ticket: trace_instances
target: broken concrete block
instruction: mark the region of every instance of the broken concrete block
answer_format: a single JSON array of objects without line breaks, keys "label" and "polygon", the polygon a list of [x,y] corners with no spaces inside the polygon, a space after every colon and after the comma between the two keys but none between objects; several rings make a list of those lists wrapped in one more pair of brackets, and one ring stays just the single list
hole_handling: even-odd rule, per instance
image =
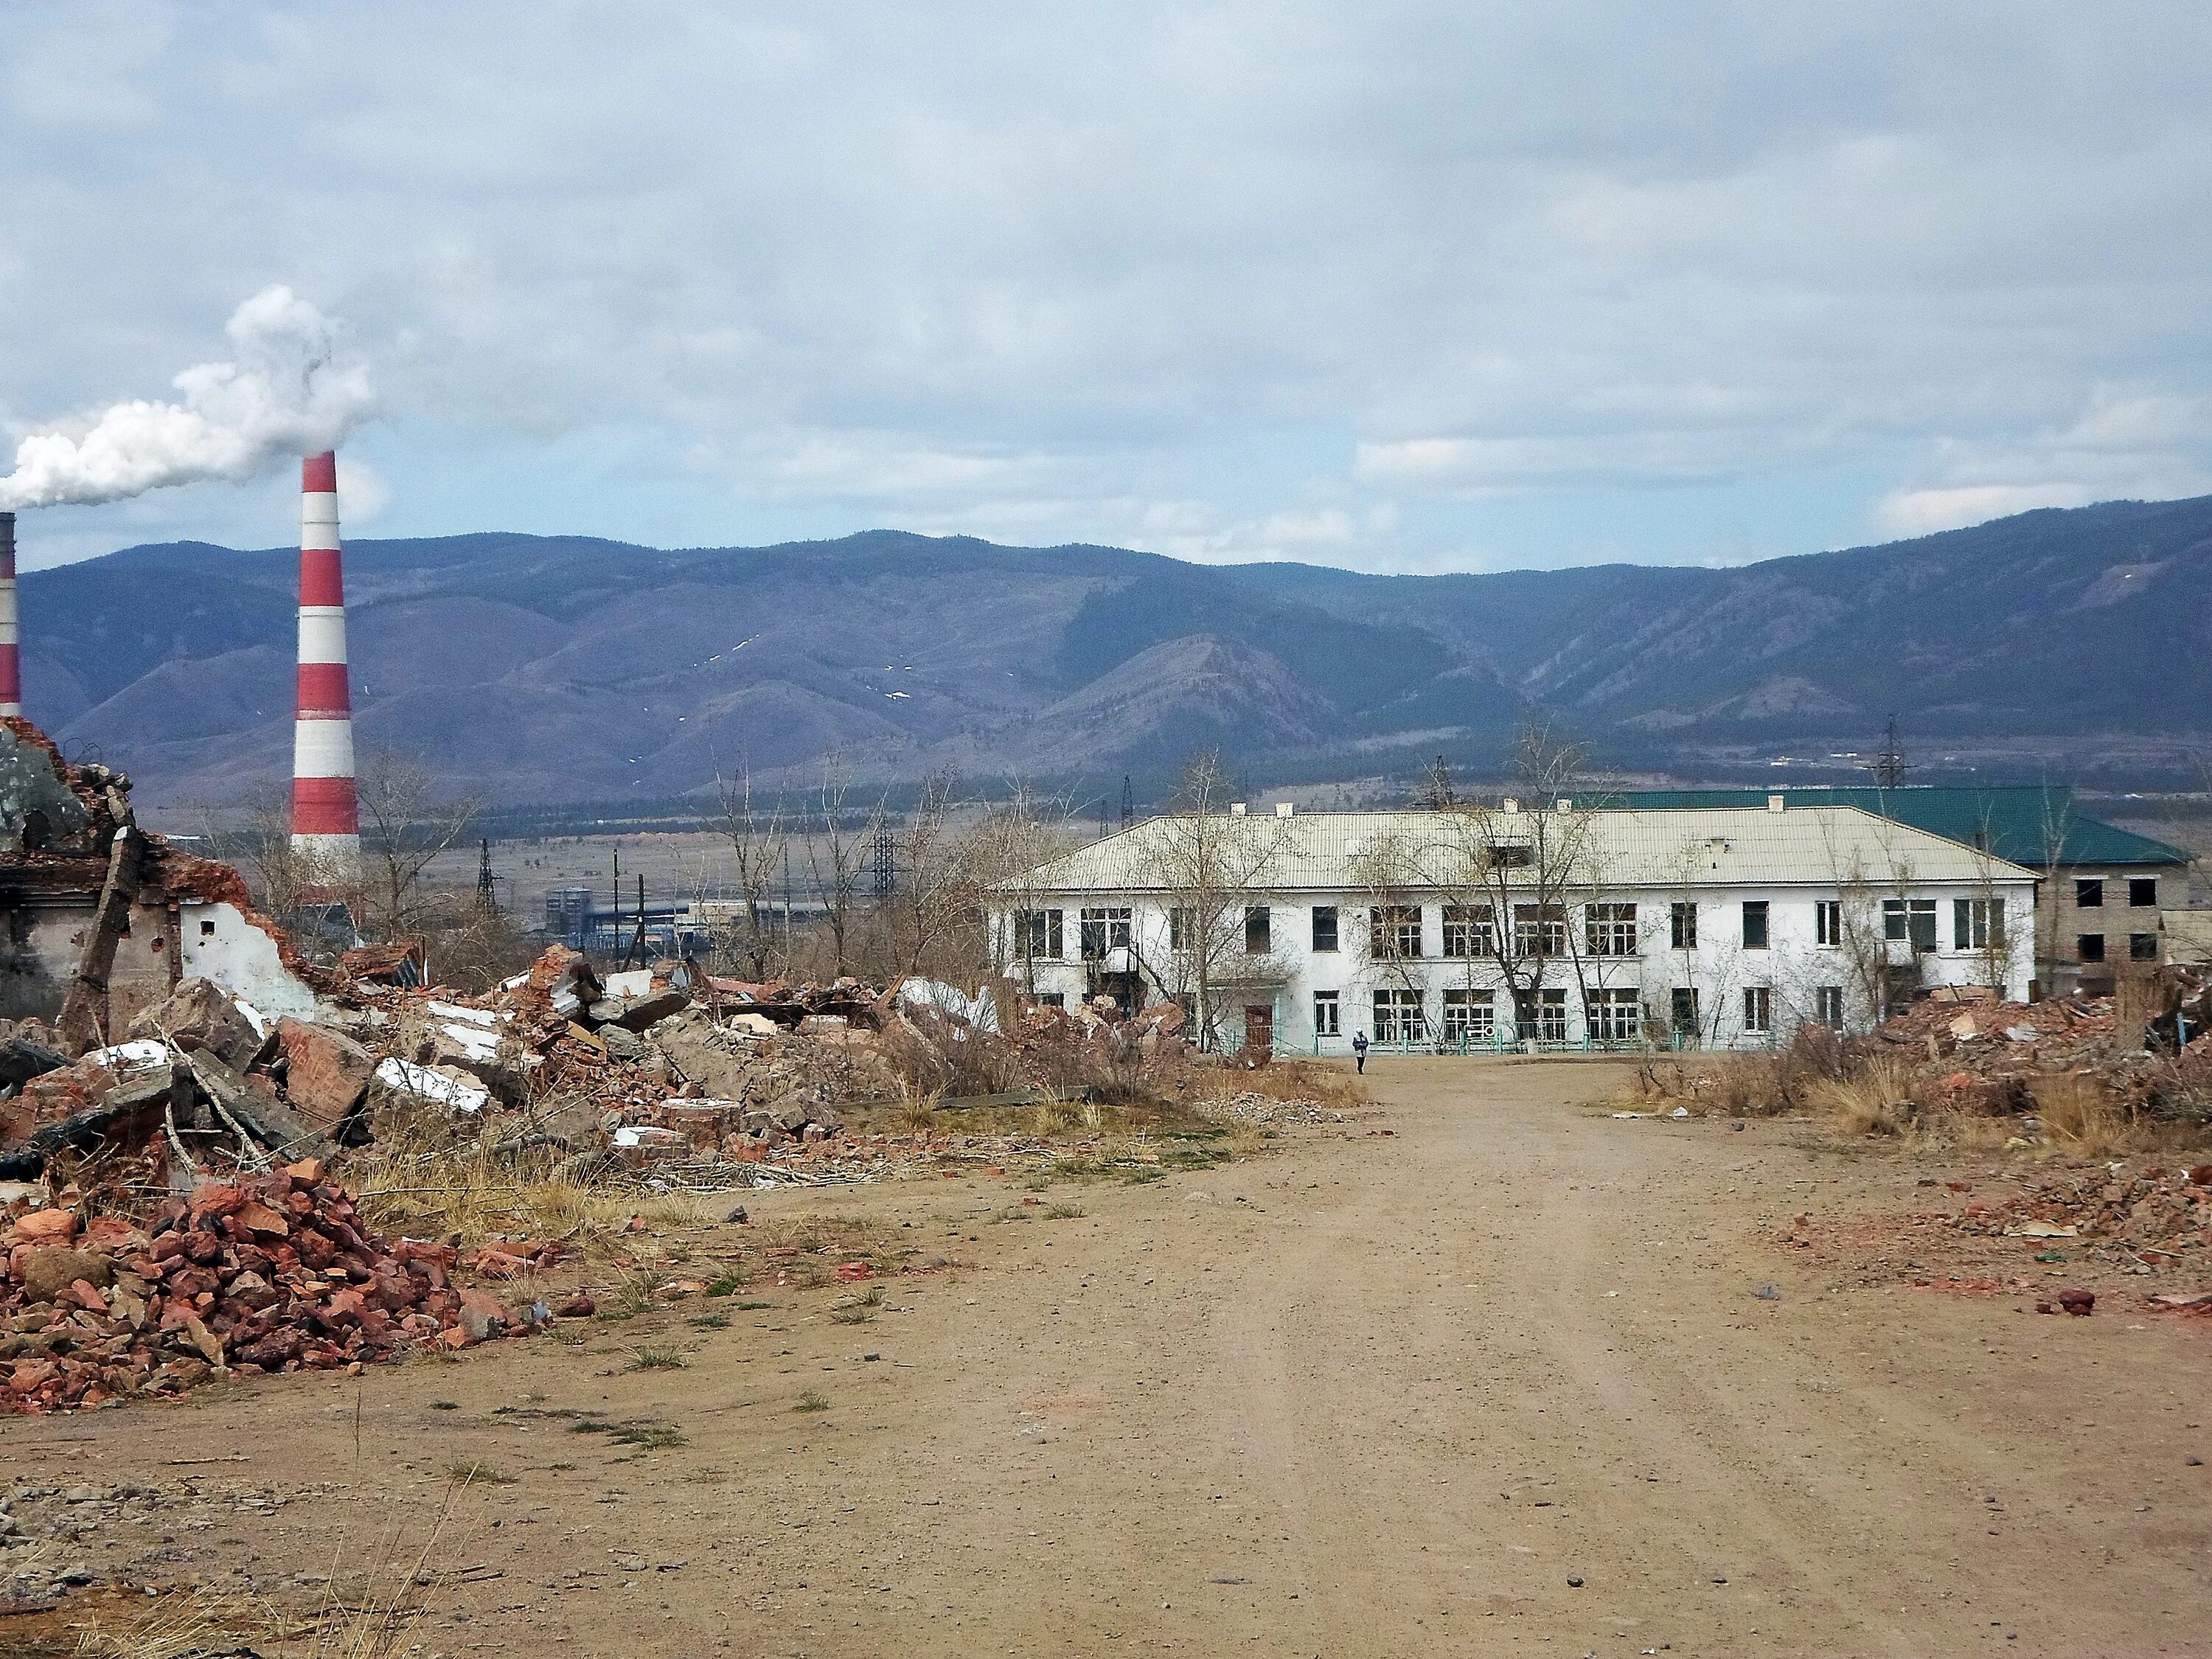
[{"label": "broken concrete block", "polygon": [[334,1133],[362,1102],[377,1066],[375,1058],[361,1045],[333,1031],[286,1017],[278,1023],[277,1034],[287,1063],[286,1092],[293,1111],[324,1133]]},{"label": "broken concrete block", "polygon": [[609,1024],[602,1027],[598,1036],[599,1043],[611,1057],[619,1061],[632,1062],[644,1060],[649,1052],[647,1043],[621,1024]]},{"label": "broken concrete block", "polygon": [[167,1037],[185,1049],[200,1048],[213,1054],[233,1071],[244,1073],[260,1050],[264,1036],[223,988],[204,978],[196,977],[181,981],[166,1000],[143,1012],[131,1024],[127,1035],[135,1039]]}]

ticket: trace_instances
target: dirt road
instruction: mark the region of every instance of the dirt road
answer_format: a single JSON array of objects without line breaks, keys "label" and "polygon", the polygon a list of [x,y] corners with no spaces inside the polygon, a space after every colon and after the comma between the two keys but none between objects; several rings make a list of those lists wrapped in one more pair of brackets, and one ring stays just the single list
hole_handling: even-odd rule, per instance
[{"label": "dirt road", "polygon": [[[1237,1655],[2212,1653],[2212,1470],[2185,1459],[2212,1455],[2212,1330],[2102,1310],[2090,1320],[2034,1318],[2012,1298],[1953,1297],[1819,1268],[1771,1242],[1780,1220],[1909,1208],[1919,1170],[1893,1155],[1840,1157],[1787,1125],[1620,1121],[1579,1103],[1613,1081],[1602,1065],[1399,1061],[1373,1068],[1382,1115],[1244,1163],[1133,1187],[1059,1187],[1025,1211],[1007,1182],[905,1183],[774,1202],[901,1223],[972,1271],[895,1281],[872,1323],[830,1323],[828,1292],[769,1291],[720,1331],[659,1315],[565,1347],[544,1338],[374,1373],[355,1382],[270,1380],[193,1404],[0,1426],[0,1469],[13,1480],[200,1484],[199,1508],[116,1519],[93,1544],[159,1577],[246,1575],[266,1590],[374,1557],[394,1526],[416,1537],[440,1510],[453,1465],[477,1458],[509,1481],[464,1492],[439,1555],[469,1570],[435,1589],[408,1643],[427,1654],[1110,1654],[1140,1650]],[[558,1409],[675,1425],[689,1443],[655,1450],[575,1431]],[[657,1340],[692,1349],[684,1369],[623,1370],[623,1350]]]}]

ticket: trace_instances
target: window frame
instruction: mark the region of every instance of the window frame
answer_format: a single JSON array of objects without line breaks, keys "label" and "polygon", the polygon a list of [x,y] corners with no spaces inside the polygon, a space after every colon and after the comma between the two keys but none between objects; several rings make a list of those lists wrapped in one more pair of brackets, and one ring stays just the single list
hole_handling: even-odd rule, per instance
[{"label": "window frame", "polygon": [[1953,949],[1959,951],[2002,950],[2006,947],[2006,912],[2002,897],[1953,899]]},{"label": "window frame", "polygon": [[1315,905],[1311,910],[1311,951],[1316,954],[1337,953],[1340,950],[1339,907],[1333,905]]},{"label": "window frame", "polygon": [[1592,902],[1584,906],[1585,941],[1590,956],[1601,958],[1629,958],[1639,954],[1638,907],[1632,902]]},{"label": "window frame", "polygon": [[[1079,912],[1080,961],[1102,961],[1115,949],[1128,949],[1133,947],[1133,907],[1085,907]],[[1094,928],[1099,946],[1093,949]]]},{"label": "window frame", "polygon": [[1844,1029],[1844,988],[1841,985],[1832,986],[1822,985],[1814,988],[1815,1021],[1839,1032]]},{"label": "window frame", "polygon": [[1314,1016],[1314,1028],[1316,1037],[1333,1037],[1341,1036],[1341,1004],[1340,993],[1334,991],[1317,991],[1313,994]]},{"label": "window frame", "polygon": [[1064,909],[1056,908],[1020,908],[1013,913],[1017,957],[1023,960],[1060,961],[1064,946]]},{"label": "window frame", "polygon": [[[1370,950],[1372,958],[1382,961],[1422,960],[1424,926],[1423,907],[1418,904],[1391,904],[1372,906],[1370,914]],[[1404,948],[1409,940],[1413,949]]]},{"label": "window frame", "polygon": [[1814,902],[1816,946],[1829,948],[1842,946],[1842,902],[1838,899],[1826,899]]},{"label": "window frame", "polygon": [[2129,934],[2130,960],[2136,962],[2155,962],[2159,959],[2158,934],[2154,933]]},{"label": "window frame", "polygon": [[1765,984],[1743,987],[1743,1030],[1749,1034],[1772,1035],[1773,1026],[1772,988]]},{"label": "window frame", "polygon": [[2104,878],[2078,878],[2075,879],[2075,908],[2080,909],[2104,908]]},{"label": "window frame", "polygon": [[1518,961],[1536,958],[1553,960],[1566,956],[1568,916],[1565,905],[1534,902],[1513,905],[1514,955]]},{"label": "window frame", "polygon": [[1419,988],[1381,987],[1373,991],[1375,1042],[1418,1043],[1427,1041],[1427,1017],[1425,994]]},{"label": "window frame", "polygon": [[2106,935],[2100,933],[2076,935],[2076,960],[2081,963],[2104,963],[2106,960]]},{"label": "window frame", "polygon": [[1631,988],[1594,988],[1584,993],[1585,1030],[1593,1040],[1608,1042],[1636,1042],[1642,1038],[1642,1006],[1640,993]]},{"label": "window frame", "polygon": [[1243,947],[1246,957],[1272,955],[1272,907],[1263,904],[1248,905],[1244,908],[1243,928]]},{"label": "window frame", "polygon": [[[1496,955],[1497,943],[1494,906],[1488,904],[1449,905],[1443,907],[1443,957],[1452,960],[1484,960]],[[1454,950],[1455,942],[1464,948]]]},{"label": "window frame", "polygon": [[1441,1031],[1443,1040],[1448,1044],[1495,1046],[1497,1036],[1495,997],[1493,992],[1464,988],[1448,988],[1443,992]]},{"label": "window frame", "polygon": [[[2156,909],[2158,906],[2157,889],[2158,877],[2128,877],[2128,908]],[[2139,896],[2139,891],[2148,889],[2147,896]]]}]

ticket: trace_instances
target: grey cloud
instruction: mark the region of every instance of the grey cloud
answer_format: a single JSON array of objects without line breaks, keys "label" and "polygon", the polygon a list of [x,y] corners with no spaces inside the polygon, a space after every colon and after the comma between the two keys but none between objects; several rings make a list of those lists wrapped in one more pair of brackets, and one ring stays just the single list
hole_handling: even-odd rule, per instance
[{"label": "grey cloud", "polygon": [[0,425],[12,439],[42,412],[156,391],[242,295],[281,280],[352,320],[394,414],[536,441],[599,429],[660,434],[732,504],[819,502],[824,520],[1128,540],[1204,557],[1301,556],[1412,568],[1490,541],[1486,502],[1622,489],[1788,488],[1794,468],[1863,468],[1878,477],[1834,539],[2016,499],[2196,489],[2212,458],[2193,428],[2106,445],[2068,434],[2106,386],[2155,404],[2212,396],[2203,338],[2212,187],[2212,17],[2190,8],[1511,4],[733,9],[480,3],[468,6],[12,9],[0,19],[1,94],[20,155],[0,267]]}]

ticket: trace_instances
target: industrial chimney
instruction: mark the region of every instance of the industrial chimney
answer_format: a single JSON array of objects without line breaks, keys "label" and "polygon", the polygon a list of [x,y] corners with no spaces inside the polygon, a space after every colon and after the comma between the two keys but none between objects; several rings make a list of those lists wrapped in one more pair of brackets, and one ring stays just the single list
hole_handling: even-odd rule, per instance
[{"label": "industrial chimney", "polygon": [[0,715],[19,717],[22,714],[21,689],[14,512],[0,512]]},{"label": "industrial chimney", "polygon": [[304,461],[292,838],[293,851],[306,857],[314,878],[324,884],[345,885],[359,877],[360,849],[334,453],[325,453]]}]

